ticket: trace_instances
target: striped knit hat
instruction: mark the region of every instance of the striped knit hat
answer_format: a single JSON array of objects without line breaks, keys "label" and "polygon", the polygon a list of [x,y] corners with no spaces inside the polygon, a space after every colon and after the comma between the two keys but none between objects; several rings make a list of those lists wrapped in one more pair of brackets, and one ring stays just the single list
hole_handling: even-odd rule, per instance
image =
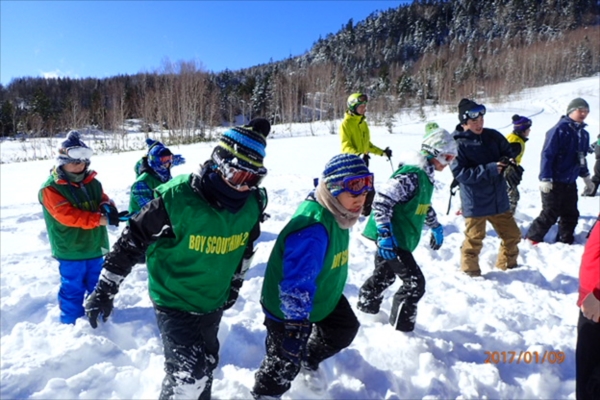
[{"label": "striped knit hat", "polygon": [[[58,146],[58,153],[56,159],[56,165],[61,166],[70,163],[84,161],[87,167],[90,163],[90,157],[92,154],[92,150],[81,140],[81,136],[79,132],[74,130],[68,132],[66,139]],[[76,151],[75,149],[79,150],[81,151]]]},{"label": "striped knit hat", "polygon": [[513,126],[513,131],[516,133],[520,133],[524,132],[532,126],[532,120],[524,116],[521,116],[517,114],[516,114],[512,116]]},{"label": "striped knit hat", "polygon": [[337,196],[343,192],[343,180],[347,177],[369,174],[370,172],[363,160],[359,156],[352,154],[339,154],[332,158],[326,165],[322,175],[322,179],[328,189],[333,196]]},{"label": "striped knit hat", "polygon": [[226,131],[213,151],[211,157],[214,162],[219,166],[225,162],[238,166],[244,169],[258,173],[263,173],[264,168],[263,161],[265,156],[266,140],[264,135],[247,128],[241,127],[236,127]]}]

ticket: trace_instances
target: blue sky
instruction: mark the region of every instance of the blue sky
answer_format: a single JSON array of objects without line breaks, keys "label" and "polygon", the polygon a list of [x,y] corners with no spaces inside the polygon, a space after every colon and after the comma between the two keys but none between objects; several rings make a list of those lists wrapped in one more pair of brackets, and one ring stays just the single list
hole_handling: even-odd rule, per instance
[{"label": "blue sky", "polygon": [[0,0],[0,83],[7,85],[13,78],[25,76],[67,76],[75,78],[93,77],[102,78],[116,75],[157,71],[165,61],[197,61],[210,71],[235,70],[298,55],[310,49],[314,42],[330,33],[335,33],[352,18],[355,24],[377,10],[384,11],[408,2],[403,0],[364,1],[113,1],[12,1]]}]

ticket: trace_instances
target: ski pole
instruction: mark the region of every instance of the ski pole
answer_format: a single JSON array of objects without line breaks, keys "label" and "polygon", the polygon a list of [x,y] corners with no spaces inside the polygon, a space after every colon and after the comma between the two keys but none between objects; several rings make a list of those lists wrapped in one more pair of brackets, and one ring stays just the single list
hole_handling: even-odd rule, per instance
[{"label": "ski pole", "polygon": [[390,163],[392,169],[392,173],[395,172],[394,166],[392,161],[390,156],[388,159],[388,160]]}]

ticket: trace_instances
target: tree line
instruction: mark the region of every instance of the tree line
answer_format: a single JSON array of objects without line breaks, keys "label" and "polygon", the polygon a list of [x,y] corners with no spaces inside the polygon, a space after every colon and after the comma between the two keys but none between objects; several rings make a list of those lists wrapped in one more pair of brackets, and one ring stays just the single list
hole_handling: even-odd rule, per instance
[{"label": "tree line", "polygon": [[333,120],[343,116],[346,98],[351,92],[362,91],[370,95],[369,111],[374,123],[393,125],[394,116],[401,112],[421,112],[424,105],[455,105],[461,97],[501,97],[525,88],[562,82],[600,72],[600,15],[598,3],[593,0],[416,0],[412,4],[377,12],[355,24],[351,18],[337,33],[318,39],[306,54],[237,71],[207,72],[199,61],[164,61],[156,71],[100,79],[44,78],[25,77],[13,79],[7,86],[0,85],[0,132],[3,137],[20,133],[36,136],[49,136],[75,128],[91,126],[104,131],[123,132],[124,122],[129,119],[140,119],[146,132],[167,130],[170,143],[187,143],[209,138],[214,127],[262,116],[270,119],[273,124]]}]

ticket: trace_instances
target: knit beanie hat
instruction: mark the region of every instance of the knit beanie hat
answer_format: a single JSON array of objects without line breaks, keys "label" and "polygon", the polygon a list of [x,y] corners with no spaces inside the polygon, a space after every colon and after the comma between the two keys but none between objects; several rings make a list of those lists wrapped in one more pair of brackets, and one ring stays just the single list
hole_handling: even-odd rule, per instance
[{"label": "knit beanie hat", "polygon": [[335,197],[344,191],[343,179],[347,177],[369,174],[370,172],[363,160],[358,156],[354,154],[340,154],[333,157],[326,165],[322,175],[322,179],[330,193]]},{"label": "knit beanie hat", "polygon": [[434,159],[440,155],[450,155],[457,156],[457,146],[453,136],[449,132],[442,128],[435,122],[428,122],[425,127],[425,134],[422,143],[422,152],[429,156]]},{"label": "knit beanie hat", "polygon": [[524,132],[532,126],[532,120],[524,116],[520,116],[516,114],[512,116],[513,126],[513,131],[516,133],[520,133]]},{"label": "knit beanie hat", "polygon": [[66,139],[59,145],[57,159],[56,157],[57,166],[61,166],[67,164],[75,162],[80,162],[82,161],[86,163],[86,168],[90,163],[90,158],[93,152],[81,139],[80,134],[78,131],[73,130],[68,133]]},{"label": "knit beanie hat", "polygon": [[567,112],[566,114],[567,116],[572,112],[578,109],[588,109],[589,111],[589,104],[582,98],[575,98],[568,104],[567,108]]},{"label": "knit beanie hat", "polygon": [[263,118],[254,118],[246,125],[243,127],[252,129],[255,132],[261,133],[265,138],[267,137],[271,130],[271,125],[269,121],[267,119]]},{"label": "knit beanie hat", "polygon": [[466,98],[462,98],[458,105],[458,117],[461,124],[465,124],[468,119],[466,112],[474,109],[479,107],[483,107],[483,106],[469,99]]},{"label": "knit beanie hat", "polygon": [[263,163],[264,158],[266,154],[265,150],[266,146],[266,139],[264,135],[253,130],[242,127],[235,127],[224,132],[219,142],[213,151],[211,157],[214,162],[219,166],[226,162],[243,169],[257,173],[264,174],[265,170]]}]

